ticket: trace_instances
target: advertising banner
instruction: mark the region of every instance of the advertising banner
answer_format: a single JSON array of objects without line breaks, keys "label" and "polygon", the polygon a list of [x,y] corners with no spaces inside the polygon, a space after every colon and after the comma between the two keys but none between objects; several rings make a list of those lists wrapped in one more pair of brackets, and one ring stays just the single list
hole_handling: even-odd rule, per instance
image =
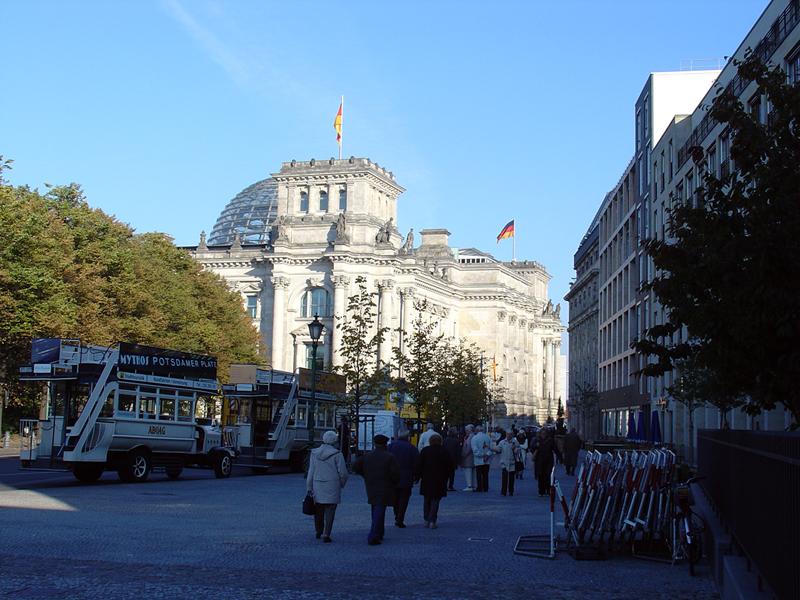
[{"label": "advertising banner", "polygon": [[217,374],[217,361],[215,357],[169,350],[136,344],[121,343],[118,362],[118,368],[123,371],[136,371],[162,375],[215,379]]}]

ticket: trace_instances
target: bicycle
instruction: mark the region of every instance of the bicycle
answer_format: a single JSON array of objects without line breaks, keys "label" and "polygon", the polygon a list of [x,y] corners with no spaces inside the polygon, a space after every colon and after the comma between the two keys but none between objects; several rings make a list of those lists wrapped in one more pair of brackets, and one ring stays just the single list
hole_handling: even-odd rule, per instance
[{"label": "bicycle", "polygon": [[673,565],[677,560],[686,559],[689,566],[690,575],[695,576],[695,567],[702,557],[702,540],[706,525],[704,519],[691,508],[693,502],[690,489],[690,485],[705,478],[701,476],[691,478],[684,482],[675,484],[673,492],[673,510],[671,522],[671,539],[672,559]]}]

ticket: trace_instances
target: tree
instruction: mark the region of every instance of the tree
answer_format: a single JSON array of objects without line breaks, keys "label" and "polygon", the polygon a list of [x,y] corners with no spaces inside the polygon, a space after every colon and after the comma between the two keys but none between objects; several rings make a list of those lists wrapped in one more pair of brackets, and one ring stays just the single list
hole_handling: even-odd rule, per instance
[{"label": "tree", "polygon": [[341,346],[340,353],[342,364],[334,367],[334,371],[344,376],[346,380],[347,391],[340,401],[355,418],[357,445],[360,434],[359,422],[361,409],[373,400],[386,381],[386,374],[383,368],[378,367],[378,350],[387,329],[376,327],[377,315],[376,292],[368,292],[365,276],[358,276],[355,280],[358,291],[347,299],[346,315],[336,315],[336,326],[341,332]]},{"label": "tree", "polygon": [[439,354],[440,359],[437,365],[436,403],[440,417],[443,422],[462,425],[482,421],[490,416],[488,401],[490,394],[486,377],[481,368],[481,359],[480,352],[476,346],[461,339],[460,343],[449,341],[444,342],[446,351]]},{"label": "tree", "polygon": [[0,160],[0,370],[5,370],[11,405],[8,414],[13,418],[31,415],[35,410],[38,392],[35,386],[20,386],[17,377],[19,366],[29,361],[31,337],[74,337],[86,343],[106,345],[129,341],[193,352],[213,354],[218,358],[220,379],[224,379],[231,361],[257,361],[256,344],[258,335],[245,312],[239,295],[229,290],[220,278],[204,270],[184,251],[176,248],[165,234],[151,233],[136,235],[130,227],[89,206],[79,185],[53,186],[43,195],[26,187],[13,187],[2,180],[2,168],[8,168],[8,161]]},{"label": "tree", "polygon": [[[654,263],[657,275],[642,287],[652,292],[666,309],[667,322],[648,331],[633,347],[656,360],[641,370],[645,376],[663,375],[692,354],[693,368],[702,369],[703,377],[714,382],[715,403],[725,410],[745,400],[744,410],[753,415],[782,403],[793,417],[793,430],[800,422],[800,404],[795,383],[800,377],[800,228],[800,102],[800,84],[789,85],[781,68],[769,68],[749,52],[744,61],[738,63],[738,76],[745,82],[755,81],[773,108],[764,124],[744,107],[730,87],[720,90],[710,109],[711,118],[727,126],[734,169],[717,174],[707,169],[695,203],[679,203],[670,211],[669,240],[648,240],[644,247]],[[687,327],[691,341],[673,343],[673,334]],[[693,148],[693,160],[703,168],[707,163],[702,148]]]},{"label": "tree", "polygon": [[434,401],[439,376],[444,370],[442,361],[448,360],[446,345],[443,335],[435,335],[436,321],[426,315],[430,312],[427,300],[414,302],[416,316],[412,322],[410,332],[399,329],[399,338],[404,340],[404,348],[394,347],[393,352],[398,375],[403,381],[402,388],[409,394],[416,411],[418,427],[423,413],[428,419],[441,418],[440,411],[434,411]]}]

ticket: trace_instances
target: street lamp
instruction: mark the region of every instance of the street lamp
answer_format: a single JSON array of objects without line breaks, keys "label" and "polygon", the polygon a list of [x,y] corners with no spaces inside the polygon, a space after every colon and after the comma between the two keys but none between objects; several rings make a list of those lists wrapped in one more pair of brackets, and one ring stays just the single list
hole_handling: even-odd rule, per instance
[{"label": "street lamp", "polygon": [[322,332],[323,328],[323,324],[319,320],[316,314],[313,321],[308,324],[309,335],[312,343],[312,373],[311,396],[311,402],[308,416],[309,420],[309,442],[313,445],[315,436],[316,404],[316,380],[317,358],[317,350]]}]

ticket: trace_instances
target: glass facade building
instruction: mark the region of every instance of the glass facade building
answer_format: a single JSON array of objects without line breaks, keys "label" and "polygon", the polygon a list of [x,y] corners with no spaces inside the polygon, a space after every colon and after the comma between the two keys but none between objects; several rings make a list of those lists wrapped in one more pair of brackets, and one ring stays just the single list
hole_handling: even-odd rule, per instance
[{"label": "glass facade building", "polygon": [[272,178],[268,178],[247,187],[234,197],[225,207],[216,222],[209,237],[208,245],[231,245],[237,232],[243,244],[265,244],[269,242],[270,231],[277,214],[277,185]]}]

